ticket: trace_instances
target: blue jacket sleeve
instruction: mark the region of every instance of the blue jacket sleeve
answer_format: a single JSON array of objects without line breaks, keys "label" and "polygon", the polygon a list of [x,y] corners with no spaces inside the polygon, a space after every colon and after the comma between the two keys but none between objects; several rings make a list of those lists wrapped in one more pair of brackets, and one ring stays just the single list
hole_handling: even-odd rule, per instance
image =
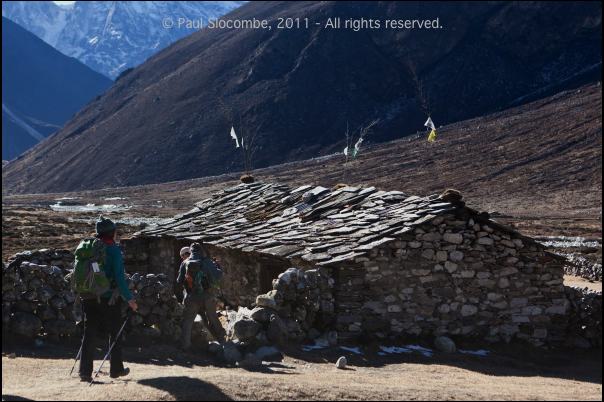
[{"label": "blue jacket sleeve", "polygon": [[130,301],[132,299],[132,295],[128,287],[125,277],[125,273],[122,255],[119,247],[108,247],[107,254],[111,262],[113,269],[114,279],[121,295],[126,301]]}]

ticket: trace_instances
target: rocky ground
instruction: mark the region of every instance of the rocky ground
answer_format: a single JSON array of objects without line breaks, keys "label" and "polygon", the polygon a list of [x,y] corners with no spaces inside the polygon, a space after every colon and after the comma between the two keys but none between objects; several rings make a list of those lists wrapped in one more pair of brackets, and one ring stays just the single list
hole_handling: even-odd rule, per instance
[{"label": "rocky ground", "polygon": [[[35,348],[3,344],[2,369],[2,400],[101,400],[124,399],[151,400],[293,400],[323,399],[372,400],[417,399],[444,400],[463,399],[490,400],[602,400],[602,367],[600,354],[588,354],[584,352],[542,351],[515,349],[490,350],[487,356],[476,356],[458,353],[451,355],[436,354],[430,357],[415,352],[401,355],[380,356],[368,347],[362,356],[336,349],[305,352],[298,350],[289,351],[282,362],[265,363],[261,369],[252,370],[226,367],[215,363],[201,355],[186,355],[169,346],[148,348],[126,347],[124,354],[133,374],[120,380],[112,380],[107,376],[108,366],[104,367],[97,383],[90,387],[69,376],[77,346],[65,347],[45,344]],[[348,356],[348,366],[343,370],[335,369],[335,361],[342,355]]]}]

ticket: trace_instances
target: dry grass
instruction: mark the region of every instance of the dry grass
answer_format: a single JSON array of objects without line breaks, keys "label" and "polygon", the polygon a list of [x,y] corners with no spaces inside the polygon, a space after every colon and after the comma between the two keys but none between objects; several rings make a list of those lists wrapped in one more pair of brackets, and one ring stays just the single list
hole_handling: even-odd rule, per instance
[{"label": "dry grass", "polygon": [[395,358],[372,358],[369,362],[353,356],[348,370],[335,370],[333,362],[337,356],[337,351],[322,353],[314,352],[301,358],[289,356],[281,363],[275,363],[261,371],[249,371],[239,368],[218,367],[198,356],[184,356],[166,347],[158,349],[156,357],[141,356],[134,348],[127,349],[126,354],[132,374],[124,380],[112,380],[105,374],[101,374],[99,382],[91,387],[67,376],[73,362],[68,356],[72,349],[64,349],[60,357],[46,355],[47,351],[17,351],[17,359],[2,358],[2,386],[3,400],[22,398],[46,400],[58,399],[65,400],[205,400],[256,399],[269,400],[288,399],[417,400],[479,399],[484,400],[602,400],[601,372],[601,358],[587,355],[580,356],[549,352],[546,357],[521,356],[516,352],[495,352],[489,357],[470,357],[458,354],[449,357],[437,356],[431,358],[407,355]]}]

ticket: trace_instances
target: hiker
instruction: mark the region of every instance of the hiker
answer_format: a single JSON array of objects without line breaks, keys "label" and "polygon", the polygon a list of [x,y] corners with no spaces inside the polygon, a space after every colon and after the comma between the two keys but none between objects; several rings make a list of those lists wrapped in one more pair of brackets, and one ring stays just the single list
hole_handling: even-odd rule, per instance
[{"label": "hiker", "polygon": [[[191,251],[188,247],[184,247],[180,249],[180,264],[178,267],[178,273],[183,267],[185,262],[191,255]],[[183,303],[183,298],[184,288],[181,283],[176,282],[174,285],[174,294],[179,303]]]},{"label": "hiker", "polygon": [[[189,258],[191,254],[190,249],[190,247],[182,247],[180,251],[180,253],[181,261],[183,262]],[[182,263],[181,264],[182,266]]]},{"label": "hiker", "polygon": [[183,351],[191,348],[191,333],[193,324],[197,314],[201,315],[203,321],[210,332],[217,341],[222,343],[225,339],[225,331],[216,314],[216,291],[220,280],[222,276],[222,272],[215,262],[210,258],[200,243],[193,243],[190,247],[190,257],[182,262],[176,282],[184,286],[184,308],[182,326],[182,337],[181,344]]},{"label": "hiker", "polygon": [[96,231],[95,240],[100,241],[105,251],[102,268],[106,277],[109,281],[109,290],[97,297],[89,297],[81,296],[81,301],[85,316],[85,328],[82,343],[82,348],[79,374],[81,381],[92,382],[94,344],[96,335],[107,330],[110,334],[110,344],[115,342],[110,358],[110,377],[115,378],[129,374],[129,368],[125,368],[123,364],[121,345],[121,339],[115,339],[123,321],[121,310],[122,298],[127,301],[130,308],[135,312],[138,307],[129,290],[126,282],[122,255],[119,247],[116,243],[117,232],[115,223],[101,216],[95,225]]}]

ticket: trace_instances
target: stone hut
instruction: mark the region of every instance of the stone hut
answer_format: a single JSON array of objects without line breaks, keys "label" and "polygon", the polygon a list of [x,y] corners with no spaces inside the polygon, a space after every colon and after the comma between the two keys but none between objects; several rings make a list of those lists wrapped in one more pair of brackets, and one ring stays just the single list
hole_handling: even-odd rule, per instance
[{"label": "stone hut", "polygon": [[162,272],[174,277],[179,264],[178,250],[192,241],[203,241],[224,268],[223,299],[233,306],[252,307],[260,294],[271,291],[276,284],[275,279],[290,267],[296,267],[303,271],[320,270],[323,276],[329,276],[330,287],[323,289],[315,317],[322,317],[322,330],[336,331],[339,340],[373,340],[446,335],[457,337],[471,337],[494,342],[521,339],[539,345],[563,340],[567,317],[568,304],[563,285],[563,259],[546,251],[543,245],[490,219],[488,214],[479,212],[466,206],[459,193],[452,191],[425,197],[413,196],[400,191],[382,191],[375,188],[303,186],[294,189],[282,184],[250,183],[228,188],[196,204],[194,208],[161,225],[144,230],[123,243],[128,269],[140,272]]}]

